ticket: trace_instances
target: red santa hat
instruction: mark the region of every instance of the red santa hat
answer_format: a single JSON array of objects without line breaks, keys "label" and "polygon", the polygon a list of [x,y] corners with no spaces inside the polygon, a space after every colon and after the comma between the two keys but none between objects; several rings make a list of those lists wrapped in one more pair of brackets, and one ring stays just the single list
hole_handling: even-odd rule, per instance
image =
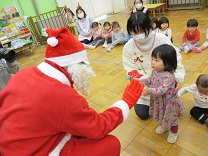
[{"label": "red santa hat", "polygon": [[57,29],[48,28],[46,31],[48,35],[47,44],[45,55],[45,59],[47,60],[55,63],[62,67],[64,67],[81,62],[87,60],[87,54],[86,50],[84,46],[78,39],[74,37],[68,28],[64,27],[61,27]]}]

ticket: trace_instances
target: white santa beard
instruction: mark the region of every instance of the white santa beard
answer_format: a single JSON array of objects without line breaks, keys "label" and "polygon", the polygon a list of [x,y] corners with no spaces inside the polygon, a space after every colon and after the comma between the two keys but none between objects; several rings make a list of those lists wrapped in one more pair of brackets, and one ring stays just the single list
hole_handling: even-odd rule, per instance
[{"label": "white santa beard", "polygon": [[71,75],[72,79],[74,82],[75,88],[84,95],[88,95],[89,94],[90,78],[94,76],[95,76],[95,74],[91,67],[88,65],[82,63],[78,63],[78,64],[71,65],[67,68],[67,72]]}]

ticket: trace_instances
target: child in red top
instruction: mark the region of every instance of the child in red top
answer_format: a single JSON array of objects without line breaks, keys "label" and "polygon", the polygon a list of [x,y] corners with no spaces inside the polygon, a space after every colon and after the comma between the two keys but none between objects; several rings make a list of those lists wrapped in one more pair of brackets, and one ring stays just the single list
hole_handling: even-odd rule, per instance
[{"label": "child in red top", "polygon": [[188,52],[192,51],[192,48],[199,45],[200,35],[200,33],[198,29],[197,30],[198,22],[196,19],[189,19],[187,23],[187,29],[184,33],[183,38],[183,42],[181,46],[179,48],[180,50],[184,50],[184,53],[188,53]]}]

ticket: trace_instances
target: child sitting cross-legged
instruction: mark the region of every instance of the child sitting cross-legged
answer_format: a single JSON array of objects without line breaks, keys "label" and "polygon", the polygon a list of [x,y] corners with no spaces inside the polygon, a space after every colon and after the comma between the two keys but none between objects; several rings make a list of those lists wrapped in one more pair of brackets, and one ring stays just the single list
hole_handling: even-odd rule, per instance
[{"label": "child sitting cross-legged", "polygon": [[196,19],[189,19],[187,23],[187,29],[184,33],[182,41],[183,41],[182,45],[178,48],[181,50],[184,50],[184,53],[188,53],[188,52],[192,51],[192,48],[199,45],[200,35],[200,33],[198,29],[197,30],[198,22]]}]

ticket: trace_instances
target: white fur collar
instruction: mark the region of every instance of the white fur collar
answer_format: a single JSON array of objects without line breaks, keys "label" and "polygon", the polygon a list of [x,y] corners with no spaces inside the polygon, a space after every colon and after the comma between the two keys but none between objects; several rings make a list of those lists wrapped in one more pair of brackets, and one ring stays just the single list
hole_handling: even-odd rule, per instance
[{"label": "white fur collar", "polygon": [[67,77],[61,72],[53,67],[47,63],[45,62],[43,62],[37,66],[38,69],[46,75],[55,79],[63,83],[64,84],[71,86],[71,84]]}]

